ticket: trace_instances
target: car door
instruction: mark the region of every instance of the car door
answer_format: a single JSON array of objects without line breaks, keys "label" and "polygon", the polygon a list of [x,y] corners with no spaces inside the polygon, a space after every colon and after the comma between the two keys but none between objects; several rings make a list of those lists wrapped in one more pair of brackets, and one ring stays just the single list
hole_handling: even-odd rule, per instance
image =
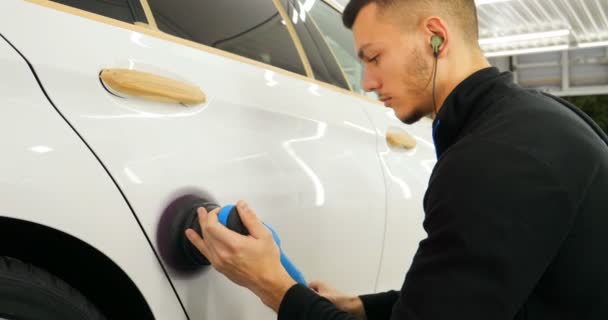
[{"label": "car door", "polygon": [[[1,1],[0,11],[12,13],[0,21],[0,30],[30,62],[50,100],[92,149],[116,182],[138,219],[152,246],[158,250],[157,235],[159,219],[167,204],[186,188],[196,188],[210,193],[222,204],[234,203],[239,199],[246,199],[265,222],[273,226],[281,236],[283,248],[308,279],[323,279],[348,292],[357,293],[371,292],[375,288],[380,264],[385,223],[385,185],[376,151],[376,131],[361,104],[361,99],[344,90],[311,80],[312,70],[300,45],[293,42],[293,25],[278,2],[264,1],[212,0],[146,1],[147,23],[130,24],[82,10],[81,4],[95,5],[106,1],[65,2],[76,8],[49,1]],[[270,319],[275,316],[251,293],[233,284],[209,267],[194,275],[183,275],[164,265],[190,319]],[[204,102],[195,104],[153,101],[132,92],[121,92],[99,78],[103,70],[122,76],[147,90],[150,82],[137,83],[137,71],[170,79],[191,89],[200,89],[205,94]]]},{"label": "car door", "polygon": [[[424,218],[423,199],[431,172],[436,160],[431,134],[431,119],[424,118],[414,125],[406,125],[396,118],[393,111],[377,103],[371,103],[360,98],[360,104],[367,114],[374,127],[377,140],[377,154],[381,164],[386,186],[386,208],[387,216],[383,252],[376,290],[381,291],[400,288],[420,241],[426,236],[422,224]],[[330,53],[323,56],[333,58],[337,61],[350,89],[362,95],[366,94],[361,87],[363,72],[362,66],[357,58],[352,33],[343,26],[340,13],[328,2],[318,1],[311,5],[309,1],[303,3],[293,0],[290,9],[299,14],[293,14],[305,27],[298,28],[299,33],[309,32],[316,48],[326,46]],[[308,18],[301,15],[305,11]]]}]

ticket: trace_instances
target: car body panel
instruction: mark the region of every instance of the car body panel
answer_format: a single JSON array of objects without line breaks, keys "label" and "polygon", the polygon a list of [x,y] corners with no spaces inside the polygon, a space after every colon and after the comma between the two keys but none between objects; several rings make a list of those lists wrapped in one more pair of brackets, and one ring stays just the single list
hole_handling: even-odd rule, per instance
[{"label": "car body panel", "polygon": [[[436,156],[433,142],[430,138],[432,123],[430,119],[424,118],[414,125],[405,125],[395,117],[394,111],[387,109],[371,109],[367,109],[378,133],[378,155],[381,162],[386,183],[387,211],[386,225],[382,259],[376,290],[381,291],[400,289],[419,244],[427,235],[422,226],[424,218],[423,200],[430,175],[436,162]],[[407,132],[416,142],[416,147],[412,149],[399,148],[387,143],[386,136],[390,134]]]},{"label": "car body panel", "polygon": [[[152,239],[152,252],[158,248],[156,241],[158,223],[165,207],[184,191],[198,189],[211,193],[222,205],[245,199],[281,236],[283,249],[309,280],[324,280],[347,292],[361,294],[399,287],[420,240],[424,236],[422,200],[435,157],[430,135],[430,121],[426,118],[411,127],[401,123],[390,110],[360,95],[268,65],[142,27],[125,23],[46,1],[5,0],[0,3],[0,12],[11,12],[0,19],[0,30],[30,62],[53,104],[89,146],[116,183],[114,193],[123,193],[143,226],[136,237]],[[191,319],[269,319],[275,316],[252,293],[234,284],[209,267],[194,275],[182,275],[165,264],[174,286]],[[208,99],[205,103],[192,106],[147,100],[111,90],[100,81],[99,74],[103,69],[128,69],[146,72],[200,87]],[[158,302],[158,298],[174,292],[157,292],[149,301],[159,319],[175,319],[184,316],[173,305],[177,298],[168,299],[171,309]],[[418,146],[408,151],[387,144],[387,133],[393,131],[415,137]],[[54,223],[67,233],[74,234],[72,225],[61,226],[65,217],[59,216]],[[100,250],[111,256],[113,248],[101,246]],[[164,276],[159,265],[156,278]]]},{"label": "car body panel", "polygon": [[[223,204],[246,198],[263,220],[279,231],[284,249],[308,279],[326,279],[346,291],[363,293],[374,291],[379,268],[385,223],[385,185],[376,151],[377,137],[364,110],[366,105],[377,106],[352,95],[252,64],[248,64],[132,31],[89,20],[26,2],[10,2],[0,6],[16,13],[0,22],[0,27],[32,64],[52,101],[102,161],[132,205],[149,238],[154,239],[162,210],[184,188],[193,187],[207,190]],[[191,319],[218,319],[268,318],[274,315],[251,293],[235,285],[213,270],[209,268],[196,275],[187,277],[168,270]],[[188,107],[176,104],[154,102],[132,97],[117,97],[105,90],[97,75],[105,68],[129,68],[153,73],[200,86],[208,97],[207,104]],[[26,28],[36,22],[41,29]],[[236,300],[240,308],[233,308]]]},{"label": "car body panel", "polygon": [[[74,236],[102,252],[128,274],[147,301],[157,319],[185,319],[185,315],[166,275],[133,214],[119,191],[101,165],[79,137],[56,111],[46,98],[27,64],[9,44],[0,38],[0,99],[2,107],[0,114],[0,144],[3,156],[0,162],[0,215],[47,226]],[[44,244],[40,243],[40,250],[44,250]]]}]

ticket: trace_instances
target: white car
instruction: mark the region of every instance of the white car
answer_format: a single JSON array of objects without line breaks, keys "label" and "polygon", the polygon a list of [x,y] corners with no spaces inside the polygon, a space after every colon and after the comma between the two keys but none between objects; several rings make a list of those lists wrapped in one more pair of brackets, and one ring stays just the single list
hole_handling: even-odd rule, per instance
[{"label": "white car", "polygon": [[0,5],[0,223],[0,319],[272,319],[276,316],[251,293],[232,283],[209,266],[187,276],[173,269],[159,254],[158,226],[161,215],[171,201],[190,188],[210,193],[223,205],[244,199],[280,234],[284,251],[308,280],[325,280],[346,292],[359,294],[399,288],[420,240],[424,237],[422,200],[435,159],[429,118],[409,127],[399,121],[390,110],[360,92],[361,67],[356,59],[351,32],[342,26],[340,13],[329,2],[309,0],[1,0]]}]

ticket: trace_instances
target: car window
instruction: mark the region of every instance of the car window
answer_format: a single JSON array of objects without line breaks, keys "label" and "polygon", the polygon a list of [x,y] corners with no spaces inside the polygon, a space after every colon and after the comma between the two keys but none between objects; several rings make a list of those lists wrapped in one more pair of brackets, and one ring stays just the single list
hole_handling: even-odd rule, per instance
[{"label": "car window", "polygon": [[312,19],[307,19],[312,1],[309,0],[303,3],[299,1],[283,0],[283,4],[292,22],[301,41],[313,71],[313,76],[317,79],[349,90],[350,89],[344,74],[337,62],[331,49],[318,29],[318,27]]},{"label": "car window", "polygon": [[339,63],[354,92],[364,93],[361,87],[362,73],[363,69],[356,55],[352,32],[345,27],[342,23],[341,14],[334,9],[329,5],[322,1],[314,1],[314,5],[310,6],[309,15],[310,17],[318,27]]},{"label": "car window", "polygon": [[206,45],[214,47],[281,68],[304,75],[305,70],[294,43],[281,16],[271,0],[220,0],[148,0],[158,26],[161,31]]},{"label": "car window", "polygon": [[50,0],[52,1],[87,11],[130,23],[139,22],[147,22],[144,12],[139,0]]}]

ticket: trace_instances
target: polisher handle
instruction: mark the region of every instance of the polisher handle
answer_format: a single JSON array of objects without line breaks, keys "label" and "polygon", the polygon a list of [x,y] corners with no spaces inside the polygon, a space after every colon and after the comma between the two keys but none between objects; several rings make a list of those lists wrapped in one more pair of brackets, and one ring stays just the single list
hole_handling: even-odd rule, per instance
[{"label": "polisher handle", "polygon": [[[249,235],[247,229],[242,222],[235,206],[233,205],[227,205],[222,208],[218,214],[218,220],[229,229],[243,235]],[[274,240],[280,250],[280,260],[283,266],[292,278],[297,282],[304,285],[307,285],[306,281],[303,275],[295,265],[291,262],[282,249],[280,238],[274,229],[265,223],[264,224],[271,232]]]},{"label": "polisher handle", "polygon": [[273,238],[275,242],[279,248],[280,252],[280,259],[283,266],[292,278],[297,282],[303,285],[307,286],[307,283],[303,275],[299,270],[290,260],[286,255],[283,250],[281,246],[281,242],[275,230],[271,227],[265,223],[263,224],[272,232]]}]

